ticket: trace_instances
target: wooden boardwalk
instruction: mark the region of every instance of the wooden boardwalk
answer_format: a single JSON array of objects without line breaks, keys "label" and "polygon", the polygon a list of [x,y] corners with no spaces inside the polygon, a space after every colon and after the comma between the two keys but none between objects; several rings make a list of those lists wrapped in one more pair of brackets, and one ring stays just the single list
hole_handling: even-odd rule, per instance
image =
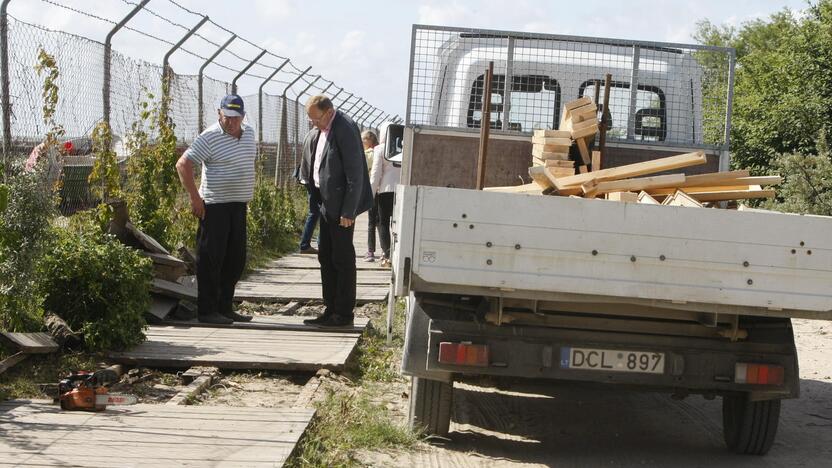
[{"label": "wooden boardwalk", "polygon": [[341,370],[356,344],[364,327],[358,326],[341,331],[329,330],[324,334],[311,326],[302,331],[282,329],[261,329],[236,327],[173,326],[150,326],[146,333],[146,341],[130,350],[121,352],[108,352],[107,357],[120,363],[165,368],[185,368],[193,366],[212,366],[224,369],[260,369],[314,372],[319,369]]},{"label": "wooden boardwalk", "polygon": [[315,414],[313,409],[286,409],[231,407],[151,405],[112,407],[103,412],[61,411],[58,405],[45,402],[10,401],[0,403],[0,466],[23,466],[30,467],[53,466],[109,467],[179,466],[266,467],[282,466]]},{"label": "wooden boardwalk", "polygon": [[[238,283],[235,292],[235,299],[253,302],[282,302],[294,300],[305,301],[321,301],[322,295],[319,263],[316,255],[292,254],[272,262],[264,268],[256,271]],[[390,270],[380,266],[379,262],[364,262],[363,257],[367,250],[367,215],[363,214],[357,218],[354,242],[357,259],[357,303],[380,302],[386,300],[389,288]],[[377,256],[381,255],[380,245],[377,241]]]}]

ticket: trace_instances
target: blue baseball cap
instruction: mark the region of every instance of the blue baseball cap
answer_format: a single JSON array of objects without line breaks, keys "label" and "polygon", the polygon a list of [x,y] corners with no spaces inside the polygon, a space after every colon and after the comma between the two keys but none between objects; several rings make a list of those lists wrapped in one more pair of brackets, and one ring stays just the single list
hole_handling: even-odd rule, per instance
[{"label": "blue baseball cap", "polygon": [[220,110],[225,117],[242,117],[245,115],[243,98],[235,94],[229,94],[222,99],[220,106]]}]

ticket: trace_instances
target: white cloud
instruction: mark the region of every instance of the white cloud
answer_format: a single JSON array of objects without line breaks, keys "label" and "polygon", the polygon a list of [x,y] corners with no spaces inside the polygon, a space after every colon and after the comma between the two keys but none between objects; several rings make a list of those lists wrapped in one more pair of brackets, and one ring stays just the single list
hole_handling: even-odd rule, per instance
[{"label": "white cloud", "polygon": [[291,0],[255,0],[254,7],[251,11],[256,12],[256,14],[260,20],[268,20],[272,21],[276,20],[280,21],[293,18],[295,11],[295,1]]},{"label": "white cloud", "polygon": [[469,23],[473,16],[472,11],[467,7],[460,5],[455,1],[449,4],[439,5],[429,4],[420,6],[418,10],[418,23],[423,24],[454,26],[465,26]]}]

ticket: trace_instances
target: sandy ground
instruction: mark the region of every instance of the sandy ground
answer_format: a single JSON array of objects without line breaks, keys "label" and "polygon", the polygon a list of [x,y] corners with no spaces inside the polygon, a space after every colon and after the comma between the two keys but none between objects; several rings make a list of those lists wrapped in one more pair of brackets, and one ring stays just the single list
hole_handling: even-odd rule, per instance
[{"label": "sandy ground", "polygon": [[[488,467],[501,466],[522,467],[533,466],[582,467],[592,466],[767,467],[832,466],[832,337],[832,322],[797,320],[794,325],[799,353],[802,395],[798,400],[784,400],[776,442],[766,457],[734,455],[725,448],[722,438],[721,399],[707,400],[695,395],[679,402],[663,394],[610,391],[547,384],[519,383],[507,389],[456,383],[450,440],[421,445],[417,450],[405,453],[361,453],[358,459],[370,466]],[[406,418],[407,398],[395,398],[410,389],[403,385],[391,387],[389,403],[401,407],[396,416]]]}]

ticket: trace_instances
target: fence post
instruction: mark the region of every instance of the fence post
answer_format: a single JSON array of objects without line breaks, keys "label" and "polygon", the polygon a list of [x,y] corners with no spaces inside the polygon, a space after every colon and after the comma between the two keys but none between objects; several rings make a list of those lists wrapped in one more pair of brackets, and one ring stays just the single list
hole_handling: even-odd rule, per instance
[{"label": "fence post", "polygon": [[321,95],[325,95],[325,94],[329,89],[330,88],[334,85],[334,82],[331,81],[329,85],[320,92]]},{"label": "fence post", "polygon": [[262,147],[263,141],[263,90],[265,85],[282,69],[290,62],[290,59],[285,59],[283,63],[272,72],[260,85],[258,91],[258,145]]},{"label": "fence post", "polygon": [[374,117],[370,124],[371,128],[377,128],[376,123],[381,119],[384,114],[384,111],[380,109],[377,109],[380,111],[379,114]]},{"label": "fence post", "polygon": [[267,50],[264,49],[248,64],[236,75],[232,81],[232,94],[237,94],[237,87],[236,83],[238,79],[244,75],[255,63],[267,53]]},{"label": "fence post", "polygon": [[[353,96],[353,93],[350,93],[341,103],[342,106],[346,104]],[[335,104],[334,101],[333,99],[333,104]],[[340,95],[340,92],[339,93]]]},{"label": "fence post", "polygon": [[234,34],[220,47],[216,50],[214,54],[207,59],[201,66],[198,72],[198,130],[200,134],[204,131],[204,76],[203,74],[206,67],[215,60],[217,56],[225,50],[231,42],[238,37]]},{"label": "fence post", "polygon": [[169,64],[169,60],[173,53],[177,50],[203,25],[209,20],[208,16],[203,16],[200,22],[191,29],[174,45],[166,53],[163,58],[162,85],[162,99],[161,114],[162,118],[166,119],[168,118],[170,91],[170,87],[172,83],[173,75],[173,71]]},{"label": "fence post", "polygon": [[102,92],[103,104],[103,121],[110,127],[110,121],[111,105],[110,101],[111,81],[111,59],[112,49],[111,42],[115,34],[147,4],[151,0],[142,0],[139,4],[134,7],[124,18],[111,29],[106,37],[104,47],[104,79]]},{"label": "fence post", "polygon": [[362,121],[361,122],[361,126],[367,127],[366,126],[367,120],[368,119],[366,118],[376,113],[376,106],[371,105],[371,106],[367,108],[368,109],[361,113],[361,117],[357,118]]},{"label": "fence post", "polygon": [[334,106],[335,104],[335,99],[343,92],[344,88],[342,86],[337,93],[330,98],[330,99]]},{"label": "fence post", "polygon": [[[278,157],[276,162],[275,177],[276,182],[282,186],[282,180],[278,180],[279,170],[278,171],[279,161],[285,156],[284,151],[288,145],[288,119],[286,115],[288,107],[288,103],[286,95],[287,91],[305,75],[311,68],[311,65],[302,72],[291,82],[286,86],[281,94],[281,98],[283,107],[283,112],[281,118],[281,142],[278,148]],[[297,115],[297,107],[295,110]]]},{"label": "fence post", "polygon": [[2,82],[2,107],[3,129],[3,144],[4,168],[3,179],[9,173],[10,167],[10,160],[9,153],[11,150],[11,129],[10,116],[11,112],[10,97],[10,85],[8,55],[8,21],[7,10],[10,0],[4,0],[0,6],[0,79]]},{"label": "fence post", "polygon": [[354,107],[355,109],[356,105],[362,102],[363,102],[363,98],[358,97],[360,98],[347,109],[344,111],[346,114],[350,114],[353,109]]}]

